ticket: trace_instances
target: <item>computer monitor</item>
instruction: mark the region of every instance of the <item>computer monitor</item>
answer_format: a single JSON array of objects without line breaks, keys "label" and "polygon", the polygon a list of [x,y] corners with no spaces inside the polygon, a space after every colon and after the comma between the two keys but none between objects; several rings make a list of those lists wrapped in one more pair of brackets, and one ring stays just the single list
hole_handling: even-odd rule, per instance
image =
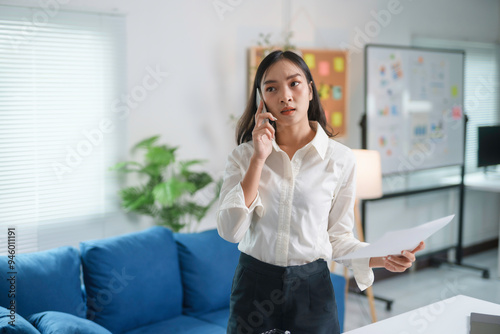
[{"label": "computer monitor", "polygon": [[478,127],[478,167],[483,167],[496,165],[500,164],[500,125],[496,125],[492,126],[482,126]]}]

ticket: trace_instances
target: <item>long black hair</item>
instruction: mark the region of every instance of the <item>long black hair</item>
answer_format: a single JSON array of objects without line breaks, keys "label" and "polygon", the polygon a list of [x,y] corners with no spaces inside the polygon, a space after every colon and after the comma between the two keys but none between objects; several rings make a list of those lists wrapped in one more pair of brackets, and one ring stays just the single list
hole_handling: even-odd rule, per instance
[{"label": "long black hair", "polygon": [[304,73],[308,84],[312,81],[312,88],[313,96],[311,101],[309,101],[308,118],[311,121],[316,121],[321,125],[325,132],[329,137],[333,137],[333,130],[326,120],[325,112],[322,107],[316,87],[310,71],[304,60],[298,55],[291,51],[284,51],[278,50],[272,52],[263,59],[257,70],[254,81],[251,94],[244,112],[238,122],[236,129],[236,141],[238,145],[252,140],[252,132],[255,126],[255,114],[257,110],[256,99],[256,95],[263,77],[268,68],[272,65],[281,60],[286,59],[298,66]]}]

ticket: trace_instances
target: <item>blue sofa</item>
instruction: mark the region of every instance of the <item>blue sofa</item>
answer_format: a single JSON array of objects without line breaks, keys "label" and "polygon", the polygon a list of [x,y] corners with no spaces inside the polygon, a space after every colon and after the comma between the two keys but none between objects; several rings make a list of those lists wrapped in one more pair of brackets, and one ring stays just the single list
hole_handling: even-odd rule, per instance
[{"label": "blue sofa", "polygon": [[[208,334],[225,333],[229,312],[229,298],[233,276],[239,257],[237,245],[222,240],[215,230],[189,234],[174,234],[164,227],[154,227],[143,231],[105,239],[82,242],[79,250],[71,247],[63,247],[41,252],[16,255],[13,269],[9,267],[9,258],[5,256],[0,257],[0,333],[79,333],[84,334],[135,333],[199,333]],[[345,278],[331,274],[336,296],[341,328],[343,328]]]}]

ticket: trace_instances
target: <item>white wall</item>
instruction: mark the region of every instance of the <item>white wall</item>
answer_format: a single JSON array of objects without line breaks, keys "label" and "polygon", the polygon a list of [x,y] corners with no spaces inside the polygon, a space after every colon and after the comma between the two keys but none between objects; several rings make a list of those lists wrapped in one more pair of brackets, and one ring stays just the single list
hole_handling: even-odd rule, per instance
[{"label": "white wall", "polygon": [[[374,33],[368,29],[378,26],[374,13],[386,12],[393,1],[297,0],[287,1],[242,0],[172,1],[148,0],[59,0],[62,8],[74,10],[124,13],[127,17],[128,92],[141,83],[148,66],[170,73],[167,79],[131,112],[128,122],[128,148],[147,135],[160,134],[166,143],[180,146],[179,157],[208,159],[207,168],[216,175],[221,175],[227,155],[234,147],[234,126],[230,121],[230,115],[240,116],[246,102],[246,49],[257,42],[259,33],[273,33],[274,39],[279,41],[281,33],[288,23],[296,35],[291,41],[299,47],[336,48],[347,45],[352,53],[349,71],[349,133],[344,142],[354,149],[361,146],[360,130],[357,124],[363,111],[363,46],[367,41],[361,36],[366,33],[370,43],[410,45],[412,36],[420,36],[488,42],[500,42],[500,2],[496,0],[444,0],[440,1],[422,0],[417,1],[401,0],[397,6],[398,14],[394,14]],[[150,223],[143,219],[140,224],[121,222],[108,228],[106,234],[142,228]],[[4,1],[0,3],[38,6],[48,1]],[[214,6],[217,2],[227,4],[232,9],[219,16]],[[200,228],[205,229],[215,226],[213,212]],[[385,210],[381,209],[374,214],[383,220]],[[449,203],[449,198],[443,198],[443,204]],[[494,216],[498,217],[498,211],[492,211]],[[499,210],[495,207],[484,210]]]}]

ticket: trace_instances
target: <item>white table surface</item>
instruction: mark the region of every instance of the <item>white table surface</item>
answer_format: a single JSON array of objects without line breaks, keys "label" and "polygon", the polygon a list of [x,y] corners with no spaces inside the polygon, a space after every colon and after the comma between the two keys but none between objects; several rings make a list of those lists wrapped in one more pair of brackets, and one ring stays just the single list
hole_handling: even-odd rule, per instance
[{"label": "white table surface", "polygon": [[500,304],[493,303],[462,295],[452,297],[399,315],[344,333],[348,334],[418,334],[422,333],[429,334],[469,334],[470,330],[470,312],[500,315]]}]

